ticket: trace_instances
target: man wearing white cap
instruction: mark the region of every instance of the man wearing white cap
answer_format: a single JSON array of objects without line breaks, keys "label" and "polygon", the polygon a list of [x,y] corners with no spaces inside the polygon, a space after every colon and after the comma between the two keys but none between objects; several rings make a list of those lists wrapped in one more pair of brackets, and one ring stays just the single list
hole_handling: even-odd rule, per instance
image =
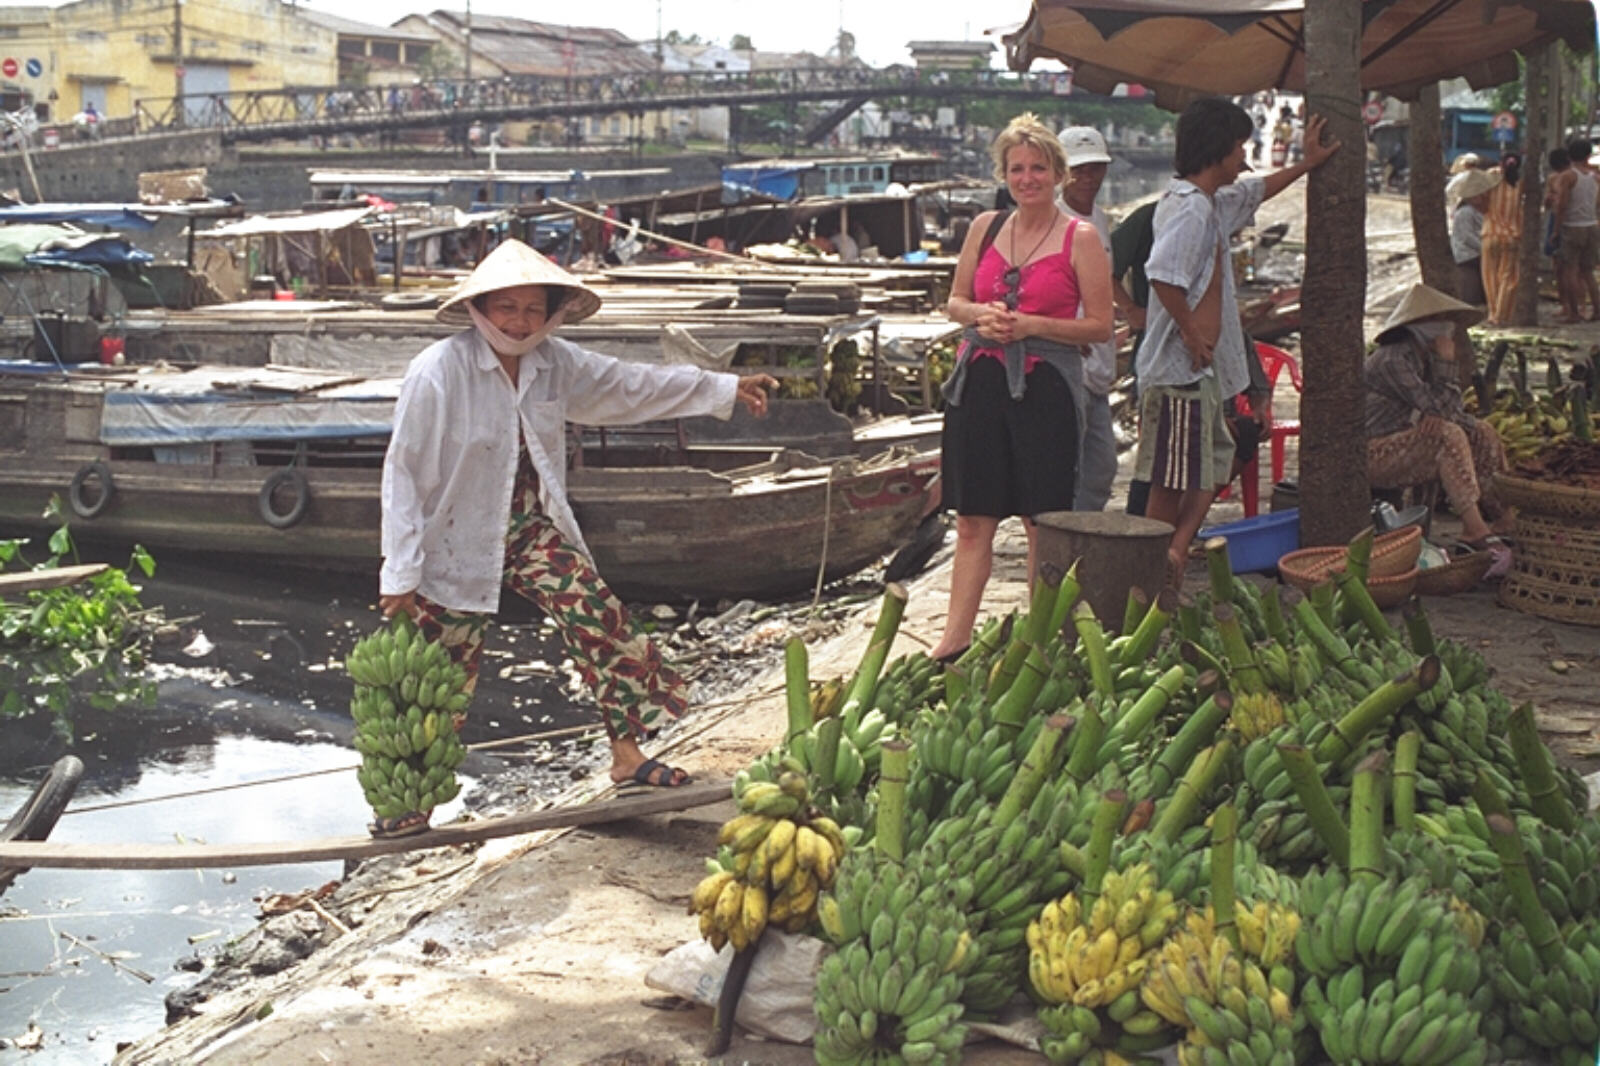
[{"label": "man wearing white cap", "polygon": [[[1109,397],[1116,373],[1116,342],[1114,338],[1087,345],[1083,367],[1086,396],[1085,426],[1073,509],[1095,511],[1105,508],[1117,468],[1117,453]],[[1091,224],[1105,247],[1108,265],[1111,259],[1110,221],[1096,199],[1111,161],[1104,138],[1097,130],[1086,126],[1074,126],[1063,129],[1058,137],[1067,156],[1068,172],[1058,195],[1058,207],[1066,214]],[[1120,285],[1112,284],[1113,302],[1119,315],[1126,318],[1134,310],[1131,298]]]},{"label": "man wearing white cap", "polygon": [[[425,349],[410,362],[401,390],[382,478],[382,562],[379,604],[385,616],[407,612],[429,639],[440,641],[474,681],[489,616],[496,611],[503,585],[534,602],[552,619],[601,708],[612,751],[611,778],[618,783],[674,787],[688,782],[687,773],[644,756],[637,743],[665,718],[679,718],[687,708],[685,686],[595,570],[566,494],[565,422],[612,425],[695,415],[730,416],[736,401],[758,416],[766,412],[765,390],[778,384],[766,374],[742,377],[690,367],[626,363],[552,336],[559,325],[592,315],[602,303],[594,291],[521,241],[506,240],[487,256],[436,313],[440,321],[468,328]],[[428,829],[426,811],[379,818],[370,828],[374,836],[402,836]]]}]

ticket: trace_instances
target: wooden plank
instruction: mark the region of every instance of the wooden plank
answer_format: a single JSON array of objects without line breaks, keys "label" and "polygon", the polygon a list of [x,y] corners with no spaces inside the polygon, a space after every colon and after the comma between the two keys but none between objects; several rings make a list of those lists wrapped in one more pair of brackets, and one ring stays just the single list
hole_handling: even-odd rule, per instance
[{"label": "wooden plank", "polygon": [[108,564],[97,563],[60,567],[52,569],[0,574],[0,596],[69,586],[104,572],[110,568]]},{"label": "wooden plank", "polygon": [[202,869],[358,859],[435,847],[464,844],[552,829],[602,824],[643,816],[706,806],[731,797],[731,782],[724,780],[690,784],[674,788],[651,788],[612,800],[518,813],[506,816],[437,827],[417,836],[384,840],[355,836],[264,843],[198,844],[14,842],[0,843],[0,867],[86,869]]}]

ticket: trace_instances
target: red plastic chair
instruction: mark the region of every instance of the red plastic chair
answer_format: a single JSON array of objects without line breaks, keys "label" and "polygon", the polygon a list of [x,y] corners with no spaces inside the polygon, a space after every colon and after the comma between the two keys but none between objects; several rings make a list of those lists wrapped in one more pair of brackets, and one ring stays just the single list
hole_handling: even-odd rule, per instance
[{"label": "red plastic chair", "polygon": [[[1292,355],[1283,349],[1261,342],[1255,342],[1255,348],[1270,385],[1275,388],[1281,372],[1287,367],[1293,387],[1301,393],[1303,385],[1298,363]],[[1300,433],[1299,420],[1274,420],[1270,428],[1270,438],[1273,485],[1283,480],[1285,469],[1285,442],[1289,436],[1298,437]],[[1254,458],[1239,474],[1241,501],[1246,518],[1257,516],[1259,509],[1259,460]],[[1244,414],[1250,414],[1249,402],[1242,396],[1239,401],[1239,411]],[[1218,494],[1218,499],[1227,499],[1231,494],[1231,485]]]}]

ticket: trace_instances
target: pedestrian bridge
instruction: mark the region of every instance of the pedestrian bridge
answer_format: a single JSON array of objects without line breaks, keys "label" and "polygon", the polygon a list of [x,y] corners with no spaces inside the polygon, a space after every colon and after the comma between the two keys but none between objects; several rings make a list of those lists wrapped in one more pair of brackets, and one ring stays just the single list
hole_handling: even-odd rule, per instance
[{"label": "pedestrian bridge", "polygon": [[143,136],[202,130],[218,130],[226,144],[344,133],[367,133],[617,114],[639,116],[654,111],[717,106],[827,102],[835,104],[803,133],[807,140],[817,140],[867,100],[891,98],[954,100],[978,97],[1014,99],[1019,103],[1071,94],[1070,75],[1063,73],[1014,73],[999,71],[924,71],[905,67],[873,68],[823,67],[756,72],[693,72],[563,78],[535,77],[428,81],[406,86],[301,88],[197,95],[137,100],[131,122],[124,120],[104,132]]}]

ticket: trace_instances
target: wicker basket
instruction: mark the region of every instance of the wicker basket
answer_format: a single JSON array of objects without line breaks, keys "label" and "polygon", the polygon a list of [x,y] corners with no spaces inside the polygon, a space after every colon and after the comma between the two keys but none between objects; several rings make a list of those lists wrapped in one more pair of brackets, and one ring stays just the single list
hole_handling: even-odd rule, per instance
[{"label": "wicker basket", "polygon": [[1420,595],[1438,596],[1455,594],[1467,591],[1478,585],[1493,562],[1493,555],[1487,551],[1478,551],[1456,558],[1444,565],[1419,570],[1416,585],[1416,592]]},{"label": "wicker basket", "polygon": [[1581,519],[1565,520],[1519,510],[1514,533],[1517,545],[1513,553],[1513,569],[1502,584],[1499,597],[1503,604],[1541,617],[1563,622],[1600,626],[1600,530],[1595,530],[1593,522]]},{"label": "wicker basket", "polygon": [[1543,480],[1525,478],[1505,473],[1497,473],[1494,479],[1495,496],[1500,503],[1518,508],[1519,512],[1573,519],[1600,519],[1600,490],[1589,489]]},{"label": "wicker basket", "polygon": [[1376,605],[1384,610],[1398,607],[1407,601],[1414,593],[1421,571],[1414,566],[1409,572],[1398,575],[1368,579],[1367,586],[1368,591]]},{"label": "wicker basket", "polygon": [[[1413,525],[1378,535],[1374,540],[1369,559],[1368,572],[1369,587],[1374,580],[1403,575],[1415,569],[1422,547],[1421,528]],[[1324,546],[1297,550],[1279,558],[1278,570],[1285,581],[1305,590],[1323,579],[1333,578],[1344,569],[1347,548],[1336,546]]]}]

